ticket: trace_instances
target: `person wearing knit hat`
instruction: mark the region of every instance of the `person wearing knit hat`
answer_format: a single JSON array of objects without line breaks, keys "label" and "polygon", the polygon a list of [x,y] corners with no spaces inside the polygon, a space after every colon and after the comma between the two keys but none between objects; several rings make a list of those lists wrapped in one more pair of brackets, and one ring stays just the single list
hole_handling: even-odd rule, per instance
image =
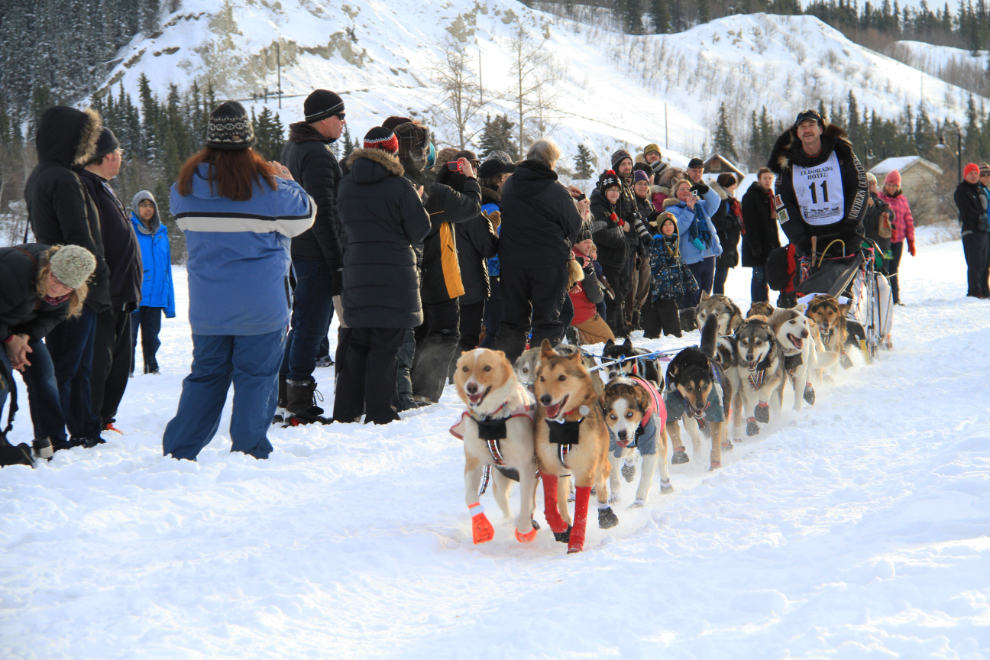
[{"label": "person wearing knit hat", "polygon": [[399,364],[398,355],[409,329],[423,324],[424,318],[417,263],[419,250],[431,229],[430,219],[417,188],[403,177],[404,167],[397,155],[399,148],[393,130],[377,126],[366,133],[363,147],[354,150],[348,159],[349,171],[339,185],[338,206],[342,234],[346,236],[348,248],[344,254],[342,277],[345,285],[339,300],[342,326],[338,340],[337,377],[332,419],[339,423],[354,423],[364,417],[365,423],[386,424],[399,419],[395,405]]},{"label": "person wearing knit hat", "polygon": [[[296,295],[308,280],[328,290],[332,272],[323,257],[309,270],[289,251],[293,238],[311,229],[319,207],[284,164],[266,161],[251,148],[225,151],[209,146],[186,161],[171,189],[169,209],[183,231],[188,249],[188,317],[192,335],[192,359],[189,376],[184,379],[175,416],[167,423],[162,440],[163,455],[193,461],[219,430],[225,402],[233,383],[233,397],[229,428],[230,448],[263,460],[274,450],[267,436],[276,412],[280,366],[284,363],[286,338],[292,312],[288,286],[291,269],[296,273]],[[314,357],[329,322],[328,314],[313,323],[312,353]],[[225,129],[213,132],[213,138],[230,137]],[[307,403],[313,404],[316,385],[313,381]],[[319,149],[329,152],[327,143],[314,142]],[[246,130],[236,142],[249,143]],[[316,311],[307,305],[305,313],[314,318]],[[290,141],[285,150],[298,146]]]},{"label": "person wearing knit hat", "polygon": [[278,385],[278,416],[292,415],[300,423],[323,421],[327,418],[313,400],[314,376],[321,343],[326,337],[342,287],[343,250],[336,192],[343,175],[332,146],[342,135],[346,124],[343,100],[335,92],[318,88],[308,96],[304,104],[304,121],[290,124],[290,133],[279,159],[316,203],[317,213],[312,228],[291,239],[291,254],[297,281],[293,294],[291,329],[286,338]]},{"label": "person wearing knit hat", "polygon": [[876,186],[878,182],[876,176],[872,173],[868,172],[867,171],[866,176],[868,183],[872,186]]},{"label": "person wearing knit hat", "polygon": [[617,174],[612,170],[606,170],[600,175],[597,188],[604,196],[610,187],[616,187],[621,189],[621,182]]},{"label": "person wearing knit hat", "polygon": [[681,256],[677,217],[673,213],[663,212],[656,218],[657,232],[651,241],[649,251],[650,272],[652,281],[651,294],[651,305],[645,306],[643,316],[644,338],[658,338],[661,332],[665,335],[681,336],[681,330],[678,310],[680,301],[686,296],[699,292],[699,285],[692,271]]},{"label": "person wearing knit hat", "polygon": [[108,183],[119,174],[122,164],[122,151],[110,128],[104,127],[97,143],[96,157],[77,174],[95,205],[99,218],[104,257],[109,268],[110,306],[97,312],[90,380],[90,395],[93,413],[99,417],[99,430],[115,430],[112,425],[129,381],[131,358],[131,314],[140,304],[144,274],[140,247],[128,220],[123,204]]},{"label": "person wearing knit hat", "polygon": [[619,149],[614,152],[611,156],[612,169],[618,172],[620,163],[627,159],[630,161],[630,169],[633,163],[633,158],[627,150]]},{"label": "person wearing knit hat", "polygon": [[372,127],[364,137],[363,146],[366,149],[378,149],[384,151],[390,155],[397,156],[399,147],[397,138],[394,133],[390,129],[383,127]]},{"label": "person wearing knit hat", "polygon": [[967,265],[967,296],[982,299],[990,298],[990,236],[990,216],[990,193],[986,187],[980,183],[980,167],[974,163],[969,163],[964,170],[964,178],[958,185],[954,193],[954,200],[958,210],[958,218],[961,225],[961,234],[965,258]]},{"label": "person wearing knit hat", "polygon": [[631,224],[619,214],[619,203],[621,199],[623,188],[620,178],[613,170],[606,170],[600,175],[597,187],[592,193],[590,210],[592,214],[590,226],[594,242],[598,247],[598,262],[602,265],[604,277],[609,282],[616,299],[607,303],[606,321],[615,336],[620,337],[629,334],[626,326],[624,309],[626,298],[632,289],[629,254],[632,250],[628,237],[632,229]]},{"label": "person wearing knit hat", "polygon": [[644,157],[647,163],[651,164],[661,159],[662,157],[661,150],[657,144],[652,143],[644,146]]},{"label": "person wearing knit hat", "polygon": [[131,226],[141,249],[144,273],[140,306],[132,313],[131,324],[132,350],[131,365],[132,375],[137,364],[136,353],[139,331],[141,339],[143,374],[160,375],[157,353],[161,345],[160,336],[163,313],[167,320],[176,317],[174,282],[172,272],[169,230],[161,220],[157,203],[151,192],[142,190],[135,194],[131,203]]},{"label": "person wearing knit hat", "polygon": [[906,242],[908,250],[912,257],[916,256],[915,233],[913,218],[908,201],[901,188],[901,174],[896,170],[891,170],[885,177],[883,189],[878,196],[880,200],[889,206],[891,226],[891,258],[887,260],[886,266],[890,279],[893,303],[900,304],[900,279],[897,275]]},{"label": "person wearing knit hat", "polygon": [[[51,247],[39,244],[26,244],[14,247],[0,248],[0,380],[0,410],[14,383],[5,381],[5,375],[18,370],[27,386],[34,432],[34,453],[40,458],[49,458],[55,450],[69,448],[60,400],[59,389],[49,352],[43,339],[66,318],[79,316],[88,291],[87,282],[96,269],[97,261],[87,249],[77,245]],[[12,464],[7,458],[6,443],[0,443],[0,465]],[[29,448],[23,456],[30,457]]]},{"label": "person wearing knit hat", "polygon": [[497,160],[507,165],[512,165],[513,161],[511,157],[506,152],[497,150],[493,150],[485,157],[485,161]]},{"label": "person wearing knit hat", "polygon": [[227,150],[243,150],[253,147],[256,141],[253,126],[244,107],[237,101],[228,101],[221,104],[210,113],[208,121],[206,147],[214,149]]}]

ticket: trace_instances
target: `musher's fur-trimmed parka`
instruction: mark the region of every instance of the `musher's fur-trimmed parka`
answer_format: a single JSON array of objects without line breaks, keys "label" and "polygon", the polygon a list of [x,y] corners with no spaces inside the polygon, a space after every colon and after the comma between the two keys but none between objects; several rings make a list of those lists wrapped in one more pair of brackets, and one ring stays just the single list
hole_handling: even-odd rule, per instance
[{"label": "musher's fur-trimmed parka", "polygon": [[[804,251],[810,250],[810,237],[838,234],[847,239],[864,234],[863,222],[867,209],[868,184],[864,170],[853,151],[851,143],[845,131],[832,123],[825,128],[821,138],[822,150],[816,157],[807,157],[793,127],[789,129],[778,138],[767,165],[777,177],[776,192],[780,195],[788,217],[781,225],[789,240]],[[794,189],[792,164],[808,167],[819,165],[827,161],[834,151],[836,154],[843,183],[844,209],[843,220],[832,224],[819,226],[810,225],[803,219]]]}]

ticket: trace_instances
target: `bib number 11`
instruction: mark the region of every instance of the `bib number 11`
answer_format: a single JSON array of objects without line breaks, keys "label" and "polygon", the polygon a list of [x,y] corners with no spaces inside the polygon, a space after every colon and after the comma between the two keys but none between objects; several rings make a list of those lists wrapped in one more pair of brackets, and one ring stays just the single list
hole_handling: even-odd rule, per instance
[{"label": "bib number 11", "polygon": [[[827,204],[829,200],[828,197],[827,181],[822,181],[817,184],[821,186],[822,192],[823,202]],[[813,204],[817,204],[818,202],[816,190],[816,182],[812,182],[809,186],[811,194]]]}]

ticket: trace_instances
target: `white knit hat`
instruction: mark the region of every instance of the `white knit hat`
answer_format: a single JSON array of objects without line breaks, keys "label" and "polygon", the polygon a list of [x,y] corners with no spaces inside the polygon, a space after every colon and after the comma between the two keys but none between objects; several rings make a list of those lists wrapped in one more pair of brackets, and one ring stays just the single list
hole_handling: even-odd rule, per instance
[{"label": "white knit hat", "polygon": [[86,248],[75,245],[61,246],[51,257],[50,261],[52,268],[52,273],[56,279],[64,285],[73,289],[77,289],[87,281],[96,269],[96,259]]}]

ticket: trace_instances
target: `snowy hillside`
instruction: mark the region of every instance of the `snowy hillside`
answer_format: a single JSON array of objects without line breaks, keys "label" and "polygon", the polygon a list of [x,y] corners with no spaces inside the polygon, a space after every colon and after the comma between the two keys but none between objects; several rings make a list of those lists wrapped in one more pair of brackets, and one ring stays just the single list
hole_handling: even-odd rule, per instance
[{"label": "snowy hillside", "polygon": [[[727,17],[673,36],[626,37],[537,12],[511,0],[448,0],[440,6],[411,0],[359,0],[340,5],[301,0],[224,0],[183,0],[180,10],[164,18],[161,33],[137,36],[119,55],[121,61],[106,81],[136,96],[138,76],[145,73],[160,96],[172,82],[184,91],[194,81],[211,81],[223,97],[243,99],[277,87],[276,46],[280,46],[282,63],[283,119],[294,121],[300,117],[302,100],[315,86],[344,92],[352,132],[357,137],[390,114],[424,113],[438,97],[427,72],[439,53],[436,43],[447,33],[460,41],[474,63],[480,60],[486,99],[510,93],[511,38],[520,25],[533,45],[547,35],[546,49],[554,55],[557,78],[552,87],[559,97],[555,136],[569,155],[584,141],[599,157],[626,143],[637,147],[652,141],[667,146],[675,164],[711,145],[711,131],[719,102],[727,102],[738,142],[746,140],[750,111],[765,105],[774,117],[790,122],[796,111],[816,104],[819,98],[841,100],[853,89],[862,107],[874,108],[882,115],[894,117],[908,104],[918,105],[922,79],[932,115],[962,118],[964,92],[910,67],[856,45],[813,17],[751,15]],[[511,102],[494,100],[488,111],[511,113]]]},{"label": "snowy hillside", "polygon": [[[962,247],[957,242],[922,247],[902,264],[904,306],[897,309],[894,352],[848,372],[835,388],[819,386],[816,406],[784,418],[723,456],[723,469],[712,475],[699,457],[670,469],[675,493],[662,497],[655,482],[645,509],[629,510],[636,484],[623,484],[618,526],[605,532],[591,524],[584,554],[568,556],[544,526],[533,545],[520,546],[489,495],[482,499],[496,530],[494,542],[474,547],[463,492],[463,450],[447,430],[460,412],[450,387],[438,405],[408,414],[387,428],[343,424],[272,431],[275,450],[267,462],[229,453],[229,402],[217,436],[194,463],[161,457],[161,435],[177,404],[191,356],[184,270],[176,270],[177,318],[163,323],[160,376],[139,376],[129,383],[117,425],[128,433],[96,449],[62,452],[36,470],[18,466],[0,470],[0,656],[3,660],[165,658],[204,659],[394,658],[436,660],[469,658],[695,658],[984,659],[990,656],[990,434],[990,390],[983,385],[990,367],[990,303],[966,298]],[[731,270],[727,293],[748,308],[748,269]],[[30,440],[26,405],[13,432],[14,441]],[[669,348],[697,341],[696,335],[638,344]],[[315,373],[329,395],[332,368]]]}]

